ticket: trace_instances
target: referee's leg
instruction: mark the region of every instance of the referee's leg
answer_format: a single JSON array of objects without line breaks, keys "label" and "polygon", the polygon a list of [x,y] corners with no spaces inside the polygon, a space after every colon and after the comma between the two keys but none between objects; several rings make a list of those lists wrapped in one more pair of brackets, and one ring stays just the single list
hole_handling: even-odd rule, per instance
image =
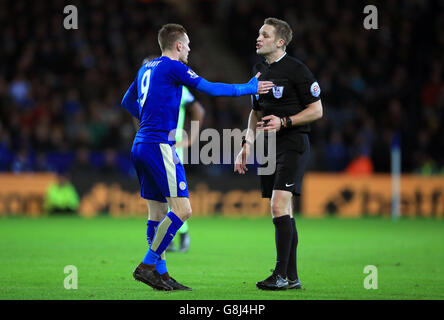
[{"label": "referee's leg", "polygon": [[[299,281],[299,279],[297,271],[297,253],[298,239],[298,235],[294,216],[293,215],[293,198],[292,198],[289,205],[290,205],[290,211],[292,231],[292,236],[290,252],[289,259],[287,267],[287,277],[289,281]],[[295,198],[300,196],[299,195],[295,195]]]},{"label": "referee's leg", "polygon": [[291,247],[293,236],[293,229],[291,223],[291,206],[292,194],[290,191],[280,190],[273,190],[271,201],[271,211],[273,219],[273,223],[275,226],[275,238],[277,255],[276,262],[275,273],[280,274],[284,280],[287,276],[287,268],[289,260]]}]

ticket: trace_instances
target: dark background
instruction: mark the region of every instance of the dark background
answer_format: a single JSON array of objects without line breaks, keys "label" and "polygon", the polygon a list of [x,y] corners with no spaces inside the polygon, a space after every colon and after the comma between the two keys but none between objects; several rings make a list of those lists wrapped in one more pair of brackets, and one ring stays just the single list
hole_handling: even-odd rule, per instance
[{"label": "dark background", "polygon": [[[58,171],[116,173],[134,177],[129,155],[135,132],[129,115],[119,104],[145,56],[159,54],[157,32],[163,24],[173,22],[183,24],[187,30],[191,41],[189,64],[198,74],[211,81],[237,83],[249,81],[252,66],[258,58],[255,53],[255,40],[264,19],[271,16],[286,20],[292,27],[294,35],[287,52],[303,61],[315,75],[321,87],[324,117],[312,125],[310,171],[341,172],[356,158],[364,156],[371,160],[374,172],[390,172],[390,149],[393,135],[399,133],[401,137],[403,173],[444,174],[444,91],[443,87],[444,1],[261,1],[134,1],[45,1],[1,0],[0,9],[0,172]],[[250,97],[232,98],[214,98],[192,91],[206,110],[203,128],[236,128],[245,129],[250,108]],[[216,177],[232,171],[232,165],[189,165],[186,172],[191,175],[199,173]],[[78,30],[64,30],[63,25],[63,8],[70,3],[78,8],[79,26]],[[379,30],[365,30],[363,8],[368,4],[377,5]]]}]

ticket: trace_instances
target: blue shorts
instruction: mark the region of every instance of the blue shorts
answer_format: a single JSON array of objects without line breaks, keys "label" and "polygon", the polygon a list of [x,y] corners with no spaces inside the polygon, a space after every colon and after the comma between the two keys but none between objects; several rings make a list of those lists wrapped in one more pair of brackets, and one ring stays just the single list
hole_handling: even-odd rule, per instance
[{"label": "blue shorts", "polygon": [[137,173],[139,179],[141,190],[141,196],[145,199],[154,200],[162,202],[167,202],[166,197],[189,197],[187,184],[183,164],[181,163],[174,147],[166,143],[134,143],[131,152],[131,159]]}]

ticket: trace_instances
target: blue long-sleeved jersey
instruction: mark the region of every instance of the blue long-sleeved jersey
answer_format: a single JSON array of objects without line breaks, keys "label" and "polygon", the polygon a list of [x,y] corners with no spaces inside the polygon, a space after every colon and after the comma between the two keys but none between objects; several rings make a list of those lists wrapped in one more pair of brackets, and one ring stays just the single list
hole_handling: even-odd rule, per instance
[{"label": "blue long-sleeved jersey", "polygon": [[252,78],[247,84],[235,84],[213,83],[207,81],[199,76],[190,68],[181,62],[163,56],[145,63],[139,70],[135,81],[131,84],[122,101],[122,106],[126,109],[135,117],[140,120],[140,128],[137,133],[134,142],[167,143],[174,143],[174,131],[177,127],[179,108],[182,92],[182,85],[199,90],[214,96],[235,96],[253,94],[257,93],[258,83],[257,78]]}]

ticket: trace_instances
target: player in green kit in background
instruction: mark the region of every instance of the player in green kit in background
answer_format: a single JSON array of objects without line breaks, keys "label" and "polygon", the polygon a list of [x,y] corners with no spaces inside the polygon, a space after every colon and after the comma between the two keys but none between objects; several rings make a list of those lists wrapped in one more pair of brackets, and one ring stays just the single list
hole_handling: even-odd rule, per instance
[{"label": "player in green kit in background", "polygon": [[[191,117],[191,121],[199,121],[199,125],[203,120],[205,111],[201,105],[190,92],[189,89],[184,86],[183,87],[182,95],[180,105],[178,120],[176,135],[176,152],[182,164],[184,160],[184,148],[191,146],[198,137],[199,131],[193,132],[192,130],[190,139],[187,141],[183,140],[183,132],[186,115],[186,110],[190,110]],[[188,221],[185,221],[181,228],[178,231],[180,238],[179,252],[188,252],[190,245],[190,241]],[[173,241],[172,241],[165,251],[172,252],[177,251],[176,247]]]}]

